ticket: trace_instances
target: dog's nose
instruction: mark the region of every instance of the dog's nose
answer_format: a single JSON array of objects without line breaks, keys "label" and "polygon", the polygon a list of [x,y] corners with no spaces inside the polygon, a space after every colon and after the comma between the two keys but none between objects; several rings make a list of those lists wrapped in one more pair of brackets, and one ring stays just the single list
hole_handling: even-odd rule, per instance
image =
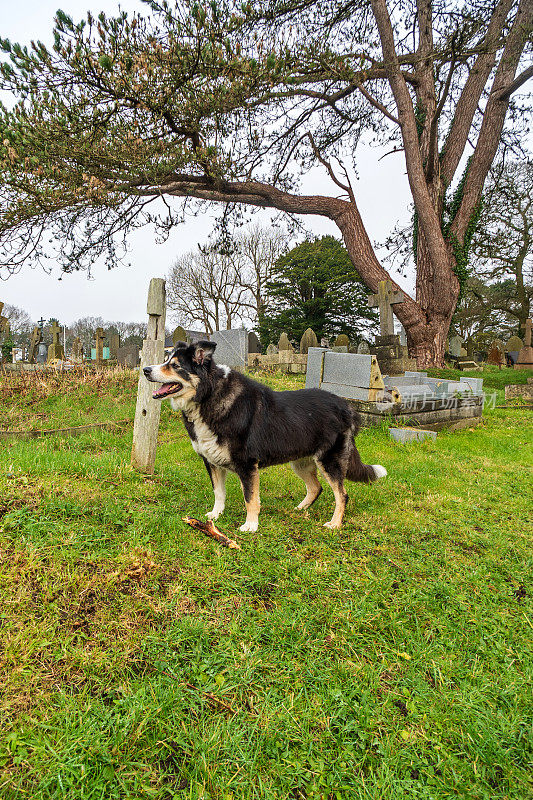
[{"label": "dog's nose", "polygon": [[144,375],[147,377],[149,377],[151,373],[152,369],[151,367],[144,367],[143,370]]}]

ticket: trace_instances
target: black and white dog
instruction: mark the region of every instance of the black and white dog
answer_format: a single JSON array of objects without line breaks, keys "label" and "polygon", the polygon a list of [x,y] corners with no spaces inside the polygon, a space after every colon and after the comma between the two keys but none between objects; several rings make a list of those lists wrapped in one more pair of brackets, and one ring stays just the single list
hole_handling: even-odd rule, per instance
[{"label": "black and white dog", "polygon": [[217,365],[212,358],[217,344],[209,341],[199,341],[189,345],[180,341],[164,364],[144,367],[144,374],[148,380],[164,384],[152,394],[155,399],[169,398],[174,409],[182,412],[184,423],[194,449],[203,459],[213,485],[215,500],[213,509],[205,516],[216,520],[225,508],[225,486],[227,470],[235,472],[241,481],[247,513],[246,520],[240,531],[257,531],[260,506],[259,491],[259,470],[268,466],[290,462],[294,471],[306,484],[307,494],[296,509],[307,509],[320,495],[322,487],[317,477],[317,466],[333,490],[336,502],[333,517],[325,526],[332,528],[340,527],[348,498],[344,488],[344,480],[370,482],[388,474],[383,466],[363,464],[353,441],[359,427],[359,417],[343,399],[321,389],[310,389],[276,392],[223,365]]}]

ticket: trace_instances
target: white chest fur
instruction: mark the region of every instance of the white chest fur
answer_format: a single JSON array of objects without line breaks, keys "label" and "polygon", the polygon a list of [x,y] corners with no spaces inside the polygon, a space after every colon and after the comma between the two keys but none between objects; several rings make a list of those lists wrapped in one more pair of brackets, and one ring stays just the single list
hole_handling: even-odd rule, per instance
[{"label": "white chest fur", "polygon": [[217,436],[208,426],[202,418],[197,404],[192,402],[180,403],[179,398],[171,398],[171,405],[174,410],[179,410],[184,412],[189,422],[193,424],[194,432],[196,438],[191,440],[191,444],[196,452],[212,464],[219,466],[227,466],[231,463],[231,458],[229,450],[227,446],[219,444]]}]

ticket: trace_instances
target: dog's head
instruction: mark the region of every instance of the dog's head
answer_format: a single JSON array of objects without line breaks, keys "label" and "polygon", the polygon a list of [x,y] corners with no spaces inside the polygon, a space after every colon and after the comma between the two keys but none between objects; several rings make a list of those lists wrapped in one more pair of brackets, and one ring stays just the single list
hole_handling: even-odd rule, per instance
[{"label": "dog's head", "polygon": [[163,399],[170,396],[185,400],[195,399],[200,383],[208,377],[214,364],[213,359],[216,343],[208,341],[200,341],[189,344],[182,342],[178,342],[172,353],[163,364],[143,367],[144,376],[150,381],[163,383],[162,387],[153,393],[153,399]]}]

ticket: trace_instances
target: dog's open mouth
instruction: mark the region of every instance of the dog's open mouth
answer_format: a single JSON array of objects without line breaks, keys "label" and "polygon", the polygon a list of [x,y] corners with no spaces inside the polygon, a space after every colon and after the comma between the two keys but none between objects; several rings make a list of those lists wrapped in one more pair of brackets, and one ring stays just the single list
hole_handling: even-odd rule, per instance
[{"label": "dog's open mouth", "polygon": [[162,399],[179,391],[183,388],[183,384],[179,382],[165,384],[159,389],[153,392],[153,399]]}]

